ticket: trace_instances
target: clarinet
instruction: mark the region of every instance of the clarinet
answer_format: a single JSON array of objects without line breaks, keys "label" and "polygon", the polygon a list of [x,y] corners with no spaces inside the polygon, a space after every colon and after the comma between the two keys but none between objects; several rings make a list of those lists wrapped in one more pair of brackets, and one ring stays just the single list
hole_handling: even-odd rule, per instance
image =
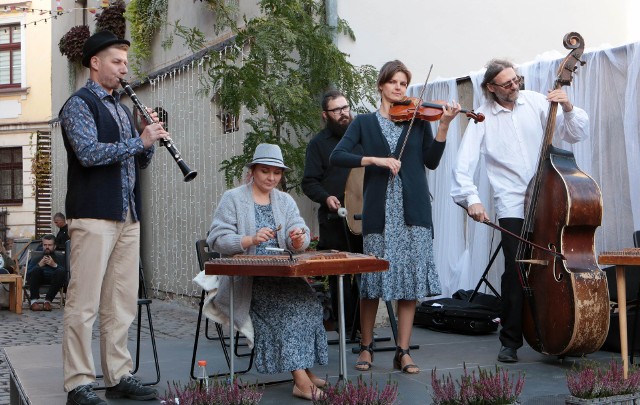
[{"label": "clarinet", "polygon": [[[194,179],[197,175],[197,171],[191,170],[182,158],[179,152],[170,139],[167,140],[161,139],[160,144],[167,148],[173,158],[178,165],[184,176],[184,182],[188,182]],[[148,124],[154,123],[153,119],[146,109],[146,108],[140,101],[128,82],[120,78],[119,80],[121,85],[133,102],[135,106],[140,112]]]}]

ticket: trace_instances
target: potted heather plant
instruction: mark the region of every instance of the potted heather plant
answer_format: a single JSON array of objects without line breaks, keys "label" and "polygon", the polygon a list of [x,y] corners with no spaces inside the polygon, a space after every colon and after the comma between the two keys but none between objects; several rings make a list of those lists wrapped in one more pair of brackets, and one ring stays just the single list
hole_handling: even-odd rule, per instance
[{"label": "potted heather plant", "polygon": [[197,381],[192,381],[185,385],[178,383],[169,384],[168,391],[161,398],[161,404],[168,405],[209,405],[213,404],[236,405],[254,405],[259,403],[262,398],[263,393],[258,389],[257,385],[245,384],[238,380],[240,379],[235,379],[232,384],[226,381],[211,380],[207,389],[202,389]]},{"label": "potted heather plant", "polygon": [[603,404],[632,405],[640,401],[640,369],[632,366],[629,371],[628,378],[624,380],[623,365],[612,359],[606,367],[597,362],[589,360],[584,360],[579,367],[575,367],[567,373],[567,384],[570,394],[565,400],[565,404]]},{"label": "potted heather plant", "polygon": [[315,405],[342,405],[347,404],[370,405],[392,405],[396,403],[398,391],[397,382],[391,382],[389,379],[384,387],[380,392],[377,382],[376,384],[370,376],[369,383],[365,382],[361,374],[355,382],[348,381],[344,384],[340,384],[332,385],[328,382],[323,388],[324,395],[323,398],[313,398],[311,402]]},{"label": "potted heather plant", "polygon": [[463,374],[459,380],[452,379],[451,374],[438,378],[435,367],[431,374],[432,395],[432,404],[437,405],[469,405],[476,404],[491,405],[518,404],[518,398],[524,386],[524,376],[518,373],[517,378],[513,375],[509,375],[508,371],[496,366],[495,372],[478,367],[478,374],[473,370],[470,375],[465,364]]}]

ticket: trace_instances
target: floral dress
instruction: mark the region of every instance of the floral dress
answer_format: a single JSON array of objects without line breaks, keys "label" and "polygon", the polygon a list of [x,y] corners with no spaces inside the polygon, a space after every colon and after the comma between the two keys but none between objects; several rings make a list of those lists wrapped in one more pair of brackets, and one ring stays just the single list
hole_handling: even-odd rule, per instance
[{"label": "floral dress", "polygon": [[[304,278],[292,277],[254,277],[253,282],[250,315],[254,327],[255,339],[255,365],[259,373],[272,374],[310,368],[316,363],[323,365],[328,363],[328,354],[326,333],[323,324],[323,309],[313,290]],[[272,229],[276,228],[271,205],[263,205],[255,204],[256,229],[267,227]],[[256,253],[260,255],[273,253],[266,250],[267,247],[278,247],[276,239],[272,239],[257,246]]]},{"label": "floral dress", "polygon": [[[387,185],[385,207],[385,229],[383,233],[378,233],[365,235],[363,241],[364,252],[388,260],[390,264],[389,270],[385,272],[369,273],[362,274],[360,295],[362,298],[390,300],[414,300],[424,297],[441,294],[440,280],[434,262],[432,230],[426,227],[406,225],[404,218],[402,186],[400,176],[393,176]],[[376,116],[391,150],[395,149],[403,127],[381,116],[377,111]]]}]

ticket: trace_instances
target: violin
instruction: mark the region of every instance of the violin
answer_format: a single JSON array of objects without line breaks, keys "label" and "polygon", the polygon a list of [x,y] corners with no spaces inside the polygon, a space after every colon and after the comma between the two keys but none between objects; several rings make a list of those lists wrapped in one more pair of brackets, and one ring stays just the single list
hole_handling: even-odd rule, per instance
[{"label": "violin", "polygon": [[[403,101],[392,104],[389,111],[391,121],[396,122],[411,121],[415,113],[415,118],[431,122],[439,120],[444,112],[443,109],[447,102],[438,100],[433,102],[424,102],[420,103],[421,99],[414,97],[407,97]],[[484,121],[485,117],[482,113],[476,113],[471,110],[462,109],[458,112],[465,114],[468,118],[473,119],[475,123]],[[415,112],[417,106],[419,111]]]}]

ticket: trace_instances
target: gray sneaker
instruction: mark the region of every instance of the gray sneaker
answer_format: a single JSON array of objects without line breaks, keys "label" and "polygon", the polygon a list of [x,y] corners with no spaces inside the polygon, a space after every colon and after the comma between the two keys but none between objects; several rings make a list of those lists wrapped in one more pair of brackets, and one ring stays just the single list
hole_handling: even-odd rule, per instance
[{"label": "gray sneaker", "polygon": [[107,402],[98,397],[92,388],[92,385],[82,385],[77,387],[73,391],[68,392],[68,396],[67,400],[66,405],[106,405]]},{"label": "gray sneaker", "polygon": [[158,394],[157,390],[150,387],[143,386],[137,379],[131,376],[124,376],[116,386],[106,388],[106,392],[105,395],[107,399],[127,398],[134,400],[149,400],[157,398]]}]

